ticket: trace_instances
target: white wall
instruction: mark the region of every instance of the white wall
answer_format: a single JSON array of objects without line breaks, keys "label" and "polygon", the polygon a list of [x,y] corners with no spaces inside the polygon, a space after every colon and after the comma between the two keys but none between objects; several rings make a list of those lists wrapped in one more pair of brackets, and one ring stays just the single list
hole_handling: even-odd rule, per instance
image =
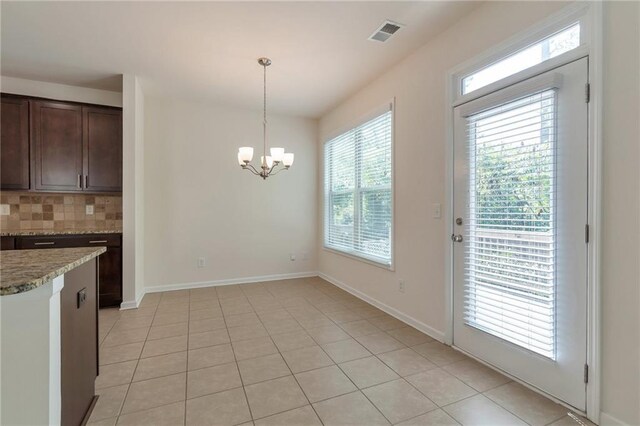
[{"label": "white wall", "polygon": [[122,106],[122,93],[60,84],[4,76],[0,76],[0,92],[5,93],[15,94],[61,100],[88,103],[120,107]]},{"label": "white wall", "polygon": [[[487,49],[560,8],[562,3],[549,2],[533,3],[490,3],[469,14],[448,30],[418,50],[357,94],[320,119],[320,142],[333,132],[395,96],[395,273],[321,249],[323,239],[319,239],[319,271],[354,288],[410,317],[419,325],[442,339],[445,331],[445,250],[446,232],[444,219],[432,219],[432,207],[434,203],[442,203],[444,218],[448,213],[445,207],[445,134],[446,77],[448,70]],[[399,278],[405,280],[406,293],[397,292]],[[322,205],[322,188],[318,204]]]},{"label": "white wall", "polygon": [[615,424],[615,419],[633,425],[640,425],[640,71],[640,2],[606,2],[604,12],[604,70],[603,171],[602,288],[602,313],[603,365],[602,411],[612,417],[603,416],[601,424]]},{"label": "white wall", "polygon": [[123,189],[122,193],[123,201],[123,235],[122,239],[123,259],[122,271],[123,275],[123,302],[121,307],[125,309],[137,307],[144,294],[144,198],[144,96],[139,81],[136,76],[126,73],[123,77]]},{"label": "white wall", "polygon": [[[310,272],[316,270],[315,258],[317,195],[316,191],[317,167],[316,147],[317,125],[315,120],[269,115],[268,135],[271,146],[282,146],[296,154],[292,168],[264,181],[239,167],[237,161],[238,146],[251,146],[255,148],[254,163],[262,150],[262,112],[167,99],[147,97],[145,103],[145,269],[147,290],[167,289],[171,285],[224,282],[273,275]],[[199,256],[207,259],[205,268],[196,268]],[[289,253],[296,253],[297,261],[289,261]],[[308,260],[302,260],[303,251],[308,253]]]},{"label": "white wall", "polygon": [[[396,96],[395,135],[395,273],[321,249],[322,237],[318,242],[318,270],[330,278],[343,283],[412,319],[415,324],[441,338],[446,330],[445,295],[445,248],[447,233],[444,220],[432,218],[433,203],[445,203],[445,116],[447,71],[532,25],[565,5],[557,2],[488,2],[324,116],[319,123],[320,147],[330,133]],[[629,424],[640,424],[638,405],[640,400],[639,341],[640,332],[639,303],[639,215],[638,90],[638,3],[607,3],[605,34],[606,86],[604,120],[604,182],[603,307],[603,363],[602,412]],[[406,293],[397,292],[399,278],[405,280]],[[319,214],[322,215],[322,186],[319,180]],[[443,217],[451,214],[444,208]]]}]

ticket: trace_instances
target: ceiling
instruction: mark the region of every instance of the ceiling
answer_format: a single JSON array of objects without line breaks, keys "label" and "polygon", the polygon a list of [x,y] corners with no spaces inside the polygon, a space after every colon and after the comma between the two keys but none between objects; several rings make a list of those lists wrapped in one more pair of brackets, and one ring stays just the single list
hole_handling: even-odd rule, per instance
[{"label": "ceiling", "polygon": [[[131,73],[139,76],[146,94],[184,98],[261,109],[262,93],[262,70],[255,60],[261,56],[269,56],[274,62],[268,70],[269,111],[300,116],[318,117],[362,87],[477,6],[477,2],[180,2],[1,2],[1,75],[109,90],[121,90],[121,73]],[[366,40],[386,19],[407,25],[386,43]]]}]

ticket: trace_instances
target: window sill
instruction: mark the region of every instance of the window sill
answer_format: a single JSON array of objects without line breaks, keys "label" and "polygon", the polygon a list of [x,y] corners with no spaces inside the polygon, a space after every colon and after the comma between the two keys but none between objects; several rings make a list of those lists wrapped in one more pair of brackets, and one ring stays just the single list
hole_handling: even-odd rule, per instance
[{"label": "window sill", "polygon": [[381,263],[371,259],[346,252],[335,249],[327,246],[323,246],[323,250],[330,253],[335,254],[346,257],[350,259],[369,264],[385,270],[391,271],[395,271],[395,267],[392,259],[391,264],[387,264]]}]

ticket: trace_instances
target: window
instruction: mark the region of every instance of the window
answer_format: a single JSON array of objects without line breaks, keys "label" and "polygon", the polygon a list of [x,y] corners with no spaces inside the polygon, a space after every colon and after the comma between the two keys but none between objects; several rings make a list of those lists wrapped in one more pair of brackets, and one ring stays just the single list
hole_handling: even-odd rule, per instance
[{"label": "window", "polygon": [[325,247],[385,265],[390,267],[392,258],[392,233],[393,211],[392,174],[392,112],[390,109],[366,122],[332,139],[325,144],[324,158],[325,194],[325,228],[324,243]]},{"label": "window", "polygon": [[547,37],[515,53],[469,75],[462,78],[461,85],[462,95],[469,93],[543,62],[567,52],[576,48],[580,45],[580,23],[575,23],[569,27]]}]

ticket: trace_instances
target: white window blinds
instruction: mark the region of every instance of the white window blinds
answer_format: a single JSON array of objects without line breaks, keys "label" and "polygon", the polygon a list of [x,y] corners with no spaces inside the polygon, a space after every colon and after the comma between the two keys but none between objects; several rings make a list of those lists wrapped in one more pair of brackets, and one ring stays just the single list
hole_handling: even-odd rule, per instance
[{"label": "white window blinds", "polygon": [[467,117],[470,164],[470,199],[466,224],[467,230],[464,315],[465,323],[549,358],[555,359],[555,253],[556,239],[555,214],[556,90],[546,90]]},{"label": "white window blinds", "polygon": [[324,243],[325,247],[360,257],[386,265],[391,265],[392,247],[393,198],[392,193],[392,111],[390,110],[326,142],[324,149],[325,222]]}]

